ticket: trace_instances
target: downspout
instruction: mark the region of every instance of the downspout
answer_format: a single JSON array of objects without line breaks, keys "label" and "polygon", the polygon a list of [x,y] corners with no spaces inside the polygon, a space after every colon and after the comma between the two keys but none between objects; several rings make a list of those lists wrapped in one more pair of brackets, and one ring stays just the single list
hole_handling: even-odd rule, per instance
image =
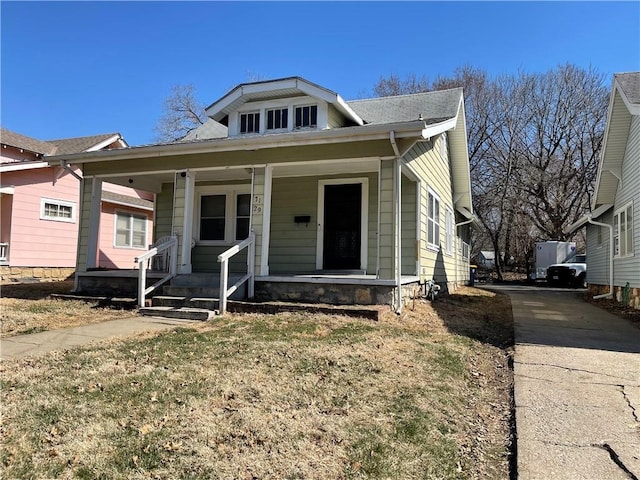
[{"label": "downspout", "polygon": [[[458,286],[458,277],[459,267],[458,248],[454,248],[455,252],[455,258],[456,270],[455,268],[456,276],[456,289]],[[458,238],[459,238],[457,234],[458,232],[458,227],[466,225],[471,223],[475,220],[472,219],[468,220],[458,223],[455,224],[456,242]]]},{"label": "downspout", "polygon": [[396,286],[397,290],[395,310],[396,315],[402,313],[402,297],[401,274],[402,257],[401,253],[401,172],[402,163],[401,161],[401,156],[395,138],[395,133],[392,129],[390,132],[390,142],[396,157],[396,185],[394,190],[396,206],[396,235],[397,239],[396,244]]},{"label": "downspout", "polygon": [[614,288],[614,274],[613,270],[614,264],[613,260],[614,256],[614,239],[613,226],[608,224],[595,221],[592,218],[590,214],[587,218],[588,222],[597,226],[604,227],[608,228],[610,233],[609,238],[609,263],[610,291],[604,294],[593,296],[594,301],[595,300],[603,298],[613,298]]},{"label": "downspout", "polygon": [[70,166],[64,160],[60,160],[60,166],[66,171],[75,177],[77,180],[82,181],[82,177],[72,170]]}]

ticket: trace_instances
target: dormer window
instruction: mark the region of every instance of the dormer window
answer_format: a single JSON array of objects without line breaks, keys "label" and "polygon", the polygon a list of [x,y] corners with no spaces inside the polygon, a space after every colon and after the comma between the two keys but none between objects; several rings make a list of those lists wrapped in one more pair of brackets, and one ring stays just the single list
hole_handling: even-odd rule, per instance
[{"label": "dormer window", "polygon": [[240,116],[240,134],[255,133],[259,133],[260,129],[260,112],[252,112],[250,113],[242,113]]},{"label": "dormer window", "polygon": [[289,111],[287,106],[284,108],[272,109],[266,110],[266,115],[267,121],[266,130],[288,130],[288,115]]},{"label": "dormer window", "polygon": [[308,128],[313,128],[317,127],[318,108],[317,105],[310,105],[308,106],[303,106],[295,107],[295,129]]}]

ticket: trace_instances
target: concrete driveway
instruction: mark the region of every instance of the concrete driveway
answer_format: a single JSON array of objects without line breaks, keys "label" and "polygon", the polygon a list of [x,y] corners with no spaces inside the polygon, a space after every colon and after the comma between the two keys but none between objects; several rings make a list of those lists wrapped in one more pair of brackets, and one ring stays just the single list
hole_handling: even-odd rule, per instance
[{"label": "concrete driveway", "polygon": [[523,480],[600,479],[638,480],[640,476],[640,329],[626,321],[589,304],[583,300],[584,291],[557,289],[532,286],[491,285],[487,288],[508,294],[511,298],[515,323],[515,392],[518,478]]}]

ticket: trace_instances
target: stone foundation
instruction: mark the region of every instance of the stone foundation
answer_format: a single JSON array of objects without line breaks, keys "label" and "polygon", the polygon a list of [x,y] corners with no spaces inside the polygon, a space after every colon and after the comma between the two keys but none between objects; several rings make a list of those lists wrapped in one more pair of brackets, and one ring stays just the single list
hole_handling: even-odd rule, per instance
[{"label": "stone foundation", "polygon": [[[255,298],[259,301],[278,301],[312,303],[320,303],[332,305],[391,305],[394,298],[394,287],[383,285],[312,283],[290,282],[269,282],[255,281]],[[403,299],[412,298],[420,286],[416,283],[403,285],[402,290]]]},{"label": "stone foundation", "polygon": [[74,278],[75,268],[55,267],[13,267],[12,266],[0,266],[0,278],[3,283],[30,281],[53,281],[70,280]]},{"label": "stone foundation", "polygon": [[[640,288],[629,288],[629,306],[630,306],[636,309],[640,309]],[[594,296],[604,294],[609,292],[610,286],[606,285],[588,284],[588,295]],[[616,286],[614,288],[614,293],[613,297],[619,302],[622,302],[624,293],[624,287]]]}]

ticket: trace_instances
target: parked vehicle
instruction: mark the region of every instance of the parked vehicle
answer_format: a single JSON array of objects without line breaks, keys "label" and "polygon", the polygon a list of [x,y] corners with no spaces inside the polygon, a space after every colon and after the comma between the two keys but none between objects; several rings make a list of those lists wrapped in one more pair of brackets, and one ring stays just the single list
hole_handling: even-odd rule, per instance
[{"label": "parked vehicle", "polygon": [[535,271],[532,276],[532,280],[543,280],[548,279],[547,269],[552,265],[558,264],[562,263],[575,256],[576,252],[576,247],[575,242],[552,241],[536,242],[535,261]]},{"label": "parked vehicle", "polygon": [[581,288],[587,288],[586,272],[587,270],[586,259],[586,255],[576,255],[565,262],[549,266],[547,270],[547,281],[550,286],[565,286]]}]

